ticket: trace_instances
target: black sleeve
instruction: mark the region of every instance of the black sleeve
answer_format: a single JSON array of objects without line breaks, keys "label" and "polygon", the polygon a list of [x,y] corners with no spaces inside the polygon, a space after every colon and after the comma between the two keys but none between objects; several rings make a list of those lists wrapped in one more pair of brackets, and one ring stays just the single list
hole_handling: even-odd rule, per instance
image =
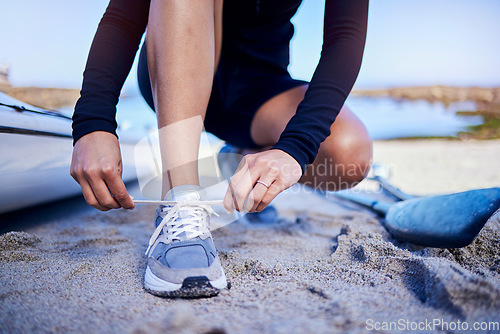
[{"label": "black sleeve", "polygon": [[365,43],[368,12],[368,0],[326,0],[324,26],[324,36],[321,57],[303,101],[299,105],[296,113],[288,123],[278,142],[273,148],[280,149],[288,153],[298,161],[304,173],[308,165],[314,161],[320,145],[330,134],[330,129],[352,88],[359,72]]},{"label": "black sleeve", "polygon": [[131,68],[141,40],[147,25],[150,0],[111,0],[100,22],[92,43],[83,77],[81,95],[76,104],[73,119],[73,137],[74,143],[83,136],[94,131],[107,131],[116,135],[116,106],[121,90]]}]

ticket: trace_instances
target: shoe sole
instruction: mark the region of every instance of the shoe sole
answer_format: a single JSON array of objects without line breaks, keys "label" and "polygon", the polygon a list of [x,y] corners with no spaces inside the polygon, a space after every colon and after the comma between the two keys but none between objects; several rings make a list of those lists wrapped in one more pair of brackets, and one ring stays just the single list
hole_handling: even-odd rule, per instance
[{"label": "shoe sole", "polygon": [[224,272],[218,280],[211,281],[205,276],[186,277],[182,284],[168,282],[159,278],[153,274],[149,267],[148,267],[145,274],[144,285],[145,290],[150,293],[157,296],[172,298],[200,298],[216,296],[221,290],[227,288],[228,285]]}]

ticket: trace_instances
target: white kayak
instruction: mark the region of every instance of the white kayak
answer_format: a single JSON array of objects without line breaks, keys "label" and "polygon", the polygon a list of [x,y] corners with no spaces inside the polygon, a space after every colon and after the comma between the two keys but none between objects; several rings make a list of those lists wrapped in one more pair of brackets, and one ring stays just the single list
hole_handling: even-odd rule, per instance
[{"label": "white kayak", "polygon": [[[53,201],[80,194],[80,187],[69,174],[72,153],[71,118],[54,112],[44,110],[27,104],[0,93],[0,213]],[[135,166],[134,148],[140,139],[138,135],[130,133],[119,133],[123,165],[123,181],[131,181],[138,178]]]}]

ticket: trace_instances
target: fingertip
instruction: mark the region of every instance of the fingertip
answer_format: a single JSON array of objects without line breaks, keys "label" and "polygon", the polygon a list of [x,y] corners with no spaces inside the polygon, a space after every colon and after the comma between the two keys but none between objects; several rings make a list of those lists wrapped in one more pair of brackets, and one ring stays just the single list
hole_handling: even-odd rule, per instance
[{"label": "fingertip", "polygon": [[129,209],[132,210],[136,207],[135,206],[134,197],[130,195],[129,196],[130,198],[130,202]]},{"label": "fingertip", "polygon": [[227,214],[232,214],[234,211],[234,207],[233,209],[231,205],[228,205],[227,201],[225,199],[224,202],[223,206]]},{"label": "fingertip", "polygon": [[251,204],[247,202],[251,202],[249,201],[246,202],[248,203],[244,206],[244,210],[249,213],[250,213],[253,207],[253,203]]},{"label": "fingertip", "polygon": [[234,209],[229,203],[231,202],[227,199],[229,198],[225,198],[223,204],[223,206],[227,214],[231,214],[234,210]]},{"label": "fingertip", "polygon": [[125,204],[127,205],[123,205],[123,208],[130,210],[133,210],[135,208],[135,204],[133,200],[131,199],[132,200],[128,203]]},{"label": "fingertip", "polygon": [[225,208],[226,213],[231,214],[234,210],[231,205],[231,196],[228,189],[224,197],[223,204],[224,210]]}]

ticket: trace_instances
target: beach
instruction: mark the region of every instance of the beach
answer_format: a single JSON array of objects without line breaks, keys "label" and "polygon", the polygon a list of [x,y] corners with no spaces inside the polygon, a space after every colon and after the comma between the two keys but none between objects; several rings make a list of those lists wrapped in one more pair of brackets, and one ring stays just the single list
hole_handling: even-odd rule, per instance
[{"label": "beach", "polygon": [[[390,1],[268,1],[183,3],[152,1],[57,1],[47,3],[40,1],[3,1],[0,69],[0,334],[64,333],[187,334],[500,333],[500,77],[498,32],[500,28],[500,1]],[[216,204],[208,225],[229,286],[212,298],[174,299],[155,296],[143,288],[149,250],[162,252],[168,265],[192,267],[200,261],[201,247],[178,248],[172,252],[149,246],[157,236],[155,212],[163,195],[162,178],[171,185],[193,183],[199,129],[202,133],[198,153],[198,180],[211,203],[221,203],[228,183],[217,163],[224,141],[245,148],[226,151],[228,158],[259,146],[277,144],[302,166],[314,159],[325,161],[315,171],[311,187],[295,184],[274,199],[267,219],[227,212]],[[346,187],[366,165],[368,136],[372,138],[374,151],[371,175],[378,170],[395,188],[418,198],[400,203],[371,176],[352,189],[334,193],[312,188],[316,182],[333,185],[323,176],[332,175]],[[263,154],[249,170],[262,191],[285,179],[285,173],[299,170],[292,158],[277,154],[270,160]],[[440,243],[461,228],[463,239],[475,235],[470,244],[460,248],[422,246],[397,238],[388,217],[414,221],[400,235],[427,227],[436,233],[425,236],[427,242]],[[78,181],[87,192],[89,184],[103,206],[109,205],[101,193],[108,187],[116,198],[124,194],[115,173],[119,172],[137,204],[134,210],[99,211],[85,203]],[[192,238],[207,204],[193,203],[191,194],[182,198],[190,210],[170,214],[178,226],[159,223],[176,238]],[[468,192],[459,204],[441,196],[486,188],[490,198],[479,200]],[[204,280],[200,271],[182,283],[198,292]],[[364,207],[341,196],[368,196]],[[210,264],[215,254],[204,239],[203,248]],[[411,208],[417,201],[422,209],[396,213],[394,208]],[[118,136],[122,160],[118,163],[118,152],[112,133]],[[283,166],[278,179],[271,178],[276,166]],[[323,155],[314,156],[321,143]],[[167,275],[179,276],[174,267]]]},{"label": "beach", "polygon": [[[142,205],[131,211],[120,210],[100,212],[87,206],[81,197],[1,216],[0,257],[0,333],[116,333],[299,333],[434,332],[463,333],[465,326],[498,326],[500,321],[500,214],[494,215],[471,245],[458,249],[427,248],[396,240],[381,226],[380,218],[370,211],[350,202],[316,193],[305,187],[295,186],[279,196],[273,203],[279,212],[278,221],[256,224],[244,218],[213,231],[214,240],[231,287],[213,298],[188,300],[158,298],[144,291],[142,286],[145,267],[144,252],[153,229],[154,206]],[[500,140],[469,140],[422,139],[410,140],[376,141],[374,145],[374,161],[390,168],[392,183],[409,193],[419,195],[434,195],[500,185]],[[372,181],[364,181],[358,186],[363,192],[378,191]],[[500,332],[499,326],[489,330],[474,330],[479,333]],[[130,192],[139,192],[137,184],[129,184]]]}]

